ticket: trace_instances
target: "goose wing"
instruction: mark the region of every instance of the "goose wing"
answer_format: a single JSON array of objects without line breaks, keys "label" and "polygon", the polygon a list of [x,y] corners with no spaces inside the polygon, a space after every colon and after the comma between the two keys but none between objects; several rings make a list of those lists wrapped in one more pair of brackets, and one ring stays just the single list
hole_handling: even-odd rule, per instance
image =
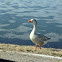
[{"label": "goose wing", "polygon": [[50,38],[47,37],[42,35],[38,35],[38,36],[41,40],[46,41],[50,39]]}]

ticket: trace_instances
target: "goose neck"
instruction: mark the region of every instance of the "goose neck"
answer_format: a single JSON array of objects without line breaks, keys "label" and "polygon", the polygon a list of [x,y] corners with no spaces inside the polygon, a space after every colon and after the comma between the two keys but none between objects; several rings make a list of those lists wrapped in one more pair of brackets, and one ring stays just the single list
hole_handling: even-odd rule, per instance
[{"label": "goose neck", "polygon": [[37,24],[35,25],[33,25],[33,29],[32,31],[35,35],[37,28]]}]

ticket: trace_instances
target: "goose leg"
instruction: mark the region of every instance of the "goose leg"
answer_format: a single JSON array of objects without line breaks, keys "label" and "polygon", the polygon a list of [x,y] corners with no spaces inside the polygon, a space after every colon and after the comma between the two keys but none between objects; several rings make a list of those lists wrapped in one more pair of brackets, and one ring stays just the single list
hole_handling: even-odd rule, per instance
[{"label": "goose leg", "polygon": [[41,50],[41,46],[40,44],[40,48]]},{"label": "goose leg", "polygon": [[37,47],[37,43],[35,46],[35,50]]}]

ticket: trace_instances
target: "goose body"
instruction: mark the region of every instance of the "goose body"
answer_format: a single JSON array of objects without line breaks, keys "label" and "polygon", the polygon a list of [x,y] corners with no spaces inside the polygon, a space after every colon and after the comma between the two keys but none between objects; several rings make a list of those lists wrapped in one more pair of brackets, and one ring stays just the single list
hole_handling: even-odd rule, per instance
[{"label": "goose body", "polygon": [[36,46],[36,49],[38,44],[40,47],[41,50],[41,46],[45,44],[46,43],[48,42],[45,42],[51,38],[47,38],[46,36],[40,35],[39,35],[36,33],[37,29],[37,21],[35,19],[32,19],[28,21],[33,23],[33,29],[30,34],[30,38],[32,42],[36,44],[35,48]]}]

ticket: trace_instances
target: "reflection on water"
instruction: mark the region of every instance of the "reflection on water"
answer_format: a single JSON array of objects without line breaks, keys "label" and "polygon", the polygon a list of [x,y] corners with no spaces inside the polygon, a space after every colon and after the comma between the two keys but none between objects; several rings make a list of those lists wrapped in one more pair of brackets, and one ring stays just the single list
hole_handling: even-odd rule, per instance
[{"label": "reflection on water", "polygon": [[37,31],[44,35],[49,36],[47,37],[51,37],[51,40],[45,45],[43,46],[46,47],[61,48],[62,48],[61,43],[62,45],[62,0],[58,1],[60,0],[54,0],[56,1],[52,0],[53,1],[49,0],[41,0],[43,1],[39,0],[41,1],[32,0],[34,1],[30,0],[25,0],[27,1],[23,0],[16,0],[18,1],[12,0],[3,0],[5,1],[0,0],[0,43],[10,43],[24,45],[33,45],[33,44],[30,40],[29,38],[29,34],[32,29],[32,24],[28,23],[28,20],[32,18],[35,18],[38,22],[38,29]]}]

